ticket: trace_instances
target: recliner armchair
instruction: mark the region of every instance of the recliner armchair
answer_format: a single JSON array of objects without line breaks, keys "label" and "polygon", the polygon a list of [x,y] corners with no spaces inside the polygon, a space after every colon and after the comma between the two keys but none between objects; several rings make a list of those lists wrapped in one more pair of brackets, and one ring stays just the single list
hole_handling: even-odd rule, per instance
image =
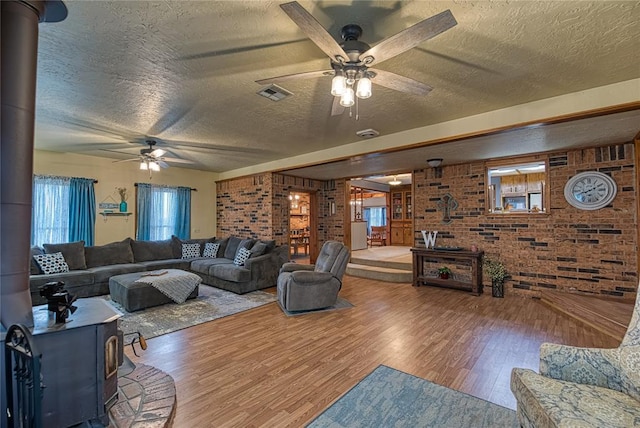
[{"label": "recliner armchair", "polygon": [[614,349],[582,348],[546,343],[541,346],[540,355],[540,375],[529,369],[513,368],[511,376],[511,389],[517,401],[517,413],[520,424],[524,427],[625,427],[640,426],[640,293],[638,293],[631,321],[620,347]]},{"label": "recliner armchair", "polygon": [[342,285],[342,278],[350,258],[350,252],[348,248],[338,241],[326,241],[321,249],[315,265],[305,265],[293,263],[285,263],[281,268],[277,283],[277,299],[282,309],[289,311],[303,311],[326,308],[335,304]]}]

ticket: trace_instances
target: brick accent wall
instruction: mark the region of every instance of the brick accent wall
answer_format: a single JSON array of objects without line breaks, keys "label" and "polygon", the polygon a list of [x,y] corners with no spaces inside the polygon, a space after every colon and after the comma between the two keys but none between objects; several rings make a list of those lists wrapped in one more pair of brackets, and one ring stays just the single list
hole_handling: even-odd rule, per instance
[{"label": "brick accent wall", "polygon": [[[485,167],[483,162],[414,171],[414,199],[415,211],[414,236],[416,243],[423,245],[420,230],[438,230],[438,245],[469,247],[474,243],[488,256],[502,261],[512,277],[505,283],[506,293],[531,295],[542,289],[573,290],[602,295],[621,296],[631,299],[638,283],[637,239],[638,217],[636,206],[639,189],[635,181],[634,146],[630,143],[549,154],[550,213],[535,215],[487,215],[485,208]],[[579,210],[569,205],[564,198],[564,185],[569,178],[580,172],[590,170],[600,171],[613,177],[618,187],[617,196],[610,206],[594,211]],[[442,212],[437,210],[437,202],[445,193],[450,193],[459,204],[452,214],[451,224],[442,224]],[[491,285],[485,274],[484,285]]]},{"label": "brick accent wall", "polygon": [[217,195],[216,202],[217,227],[216,236],[226,237],[232,235],[244,238],[261,238],[265,239],[274,236],[273,228],[272,189],[272,174],[268,173],[249,177],[245,177],[217,183],[216,188]]},{"label": "brick accent wall", "polygon": [[[317,199],[317,228],[318,248],[327,240],[344,240],[344,229],[343,225],[345,192],[345,180],[325,181],[306,179],[274,173],[266,173],[257,175],[219,182],[216,186],[217,200],[216,206],[217,224],[216,235],[275,239],[278,245],[287,244],[289,229],[289,193],[294,191],[316,193]],[[331,201],[335,203],[336,213],[332,215],[329,210]]]}]

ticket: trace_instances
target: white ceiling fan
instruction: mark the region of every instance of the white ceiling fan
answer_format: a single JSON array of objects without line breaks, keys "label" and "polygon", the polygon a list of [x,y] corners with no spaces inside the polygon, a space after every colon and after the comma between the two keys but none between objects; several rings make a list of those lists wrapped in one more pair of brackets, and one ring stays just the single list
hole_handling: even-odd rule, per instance
[{"label": "white ceiling fan", "polygon": [[297,1],[279,5],[296,24],[330,59],[331,69],[293,74],[258,80],[256,82],[260,84],[270,84],[299,79],[333,76],[331,92],[334,97],[331,116],[340,115],[345,108],[353,106],[358,98],[363,99],[372,96],[371,84],[375,83],[390,89],[416,95],[427,95],[433,88],[426,84],[404,76],[371,67],[398,55],[451,28],[458,24],[450,10],[446,10],[385,39],[373,47],[359,40],[362,34],[362,28],[355,24],[345,25],[341,31],[342,42],[337,42],[323,26],[305,9]]}]

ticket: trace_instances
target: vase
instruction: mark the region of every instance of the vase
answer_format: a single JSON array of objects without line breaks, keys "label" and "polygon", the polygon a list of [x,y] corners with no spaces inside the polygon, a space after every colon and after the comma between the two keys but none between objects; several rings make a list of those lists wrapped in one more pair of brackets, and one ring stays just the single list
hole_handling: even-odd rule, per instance
[{"label": "vase", "polygon": [[504,298],[504,281],[494,280],[492,280],[492,297],[503,298]]},{"label": "vase", "polygon": [[126,201],[122,201],[119,206],[119,211],[123,213],[126,213],[127,211],[127,203]]}]

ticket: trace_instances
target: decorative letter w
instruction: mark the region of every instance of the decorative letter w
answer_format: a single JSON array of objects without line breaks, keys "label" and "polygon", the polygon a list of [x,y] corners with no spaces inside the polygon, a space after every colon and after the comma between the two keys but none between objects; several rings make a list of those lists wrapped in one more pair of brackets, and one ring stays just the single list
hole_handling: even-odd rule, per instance
[{"label": "decorative letter w", "polygon": [[428,232],[424,230],[422,231],[421,231],[425,244],[426,248],[433,248],[435,247],[436,239],[438,232],[439,231],[430,232],[426,233]]}]

